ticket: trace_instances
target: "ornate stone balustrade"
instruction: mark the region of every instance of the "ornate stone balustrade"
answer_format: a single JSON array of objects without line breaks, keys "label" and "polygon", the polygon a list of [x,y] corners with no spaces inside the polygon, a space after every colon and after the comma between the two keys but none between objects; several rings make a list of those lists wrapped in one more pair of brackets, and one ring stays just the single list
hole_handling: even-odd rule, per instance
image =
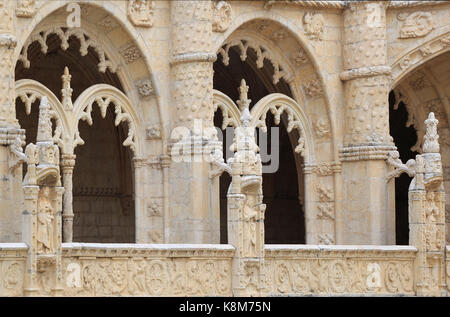
[{"label": "ornate stone balustrade", "polygon": [[110,244],[68,243],[63,245],[63,259],[64,295],[73,296],[231,296],[231,263],[235,248],[229,245],[190,245],[172,244],[168,245],[158,244],[147,245],[139,244]]},{"label": "ornate stone balustrade", "polygon": [[25,265],[27,258],[27,252],[28,248],[25,243],[0,243],[0,296],[23,296],[23,284]]},{"label": "ornate stone balustrade", "polygon": [[300,296],[305,295],[351,295],[414,295],[414,261],[416,257],[417,248],[409,246],[341,246],[287,245],[265,245],[265,261],[264,272],[266,281],[265,290],[267,296],[286,295]]},{"label": "ornate stone balustrade", "polygon": [[[232,259],[235,254],[235,248],[230,245],[186,244],[108,244],[86,243],[64,243],[62,247],[63,277],[63,296],[232,296]],[[410,246],[362,246],[288,245],[266,245],[263,269],[264,282],[262,296],[322,296],[345,295],[414,296],[417,291],[415,287],[414,266],[417,256],[417,248]],[[23,289],[28,248],[25,243],[1,243],[0,248],[0,296],[23,296]],[[450,246],[446,246],[446,277],[447,289],[450,289]],[[40,295],[52,295],[46,292],[44,277],[39,282]]]}]

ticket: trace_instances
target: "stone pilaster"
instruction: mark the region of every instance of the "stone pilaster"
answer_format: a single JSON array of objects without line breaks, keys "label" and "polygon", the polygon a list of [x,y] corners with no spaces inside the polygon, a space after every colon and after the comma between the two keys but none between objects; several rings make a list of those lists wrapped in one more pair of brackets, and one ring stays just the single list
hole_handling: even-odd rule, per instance
[{"label": "stone pilaster", "polygon": [[395,211],[390,200],[394,199],[394,184],[387,185],[385,178],[388,170],[385,161],[388,151],[395,149],[389,131],[389,106],[388,102],[390,69],[387,63],[386,16],[386,3],[377,1],[351,2],[344,13],[344,71],[341,75],[341,79],[345,82],[346,111],[346,123],[344,141],[344,147],[340,149],[340,154],[344,184],[343,193],[344,198],[342,218],[346,234],[343,244],[395,244]]},{"label": "stone pilaster", "polygon": [[74,216],[73,209],[73,171],[75,164],[76,155],[64,155],[63,153],[61,165],[63,178],[63,185],[65,190],[63,198],[63,213],[62,217],[63,221],[63,242],[69,243],[73,241],[73,220]]},{"label": "stone pilaster", "polygon": [[21,210],[22,193],[21,186],[22,174],[21,161],[17,161],[17,157],[13,154],[15,145],[17,150],[22,151],[21,147],[25,137],[25,131],[20,129],[15,112],[15,81],[13,55],[17,42],[14,32],[15,1],[1,0],[0,3],[0,190],[0,242],[15,242],[20,240],[21,231],[20,214]]},{"label": "stone pilaster", "polygon": [[214,218],[219,216],[212,212],[211,204],[213,193],[213,189],[209,177],[210,164],[203,158],[208,154],[204,145],[211,141],[216,142],[215,133],[208,133],[207,129],[213,130],[213,118],[214,114],[212,101],[213,79],[213,63],[216,59],[216,54],[212,52],[212,10],[211,1],[171,1],[172,43],[172,87],[175,115],[175,129],[182,130],[182,139],[176,138],[172,132],[172,142],[186,150],[181,154],[184,158],[181,162],[177,160],[171,164],[170,177],[171,197],[174,197],[170,207],[170,220],[165,224],[168,228],[169,242],[176,243],[219,243],[219,226],[214,226],[217,222]]}]

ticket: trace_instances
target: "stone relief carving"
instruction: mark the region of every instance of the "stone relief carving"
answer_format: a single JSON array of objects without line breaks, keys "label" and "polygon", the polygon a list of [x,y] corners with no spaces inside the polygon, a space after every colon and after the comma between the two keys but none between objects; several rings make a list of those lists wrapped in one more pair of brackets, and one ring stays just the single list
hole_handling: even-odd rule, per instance
[{"label": "stone relief carving", "polygon": [[323,138],[329,136],[331,131],[330,125],[328,120],[323,118],[321,118],[316,121],[315,128],[316,135],[320,138]]},{"label": "stone relief carving", "polygon": [[368,293],[391,294],[413,294],[413,261],[402,261],[390,262],[387,258],[377,262],[372,262],[366,258],[360,259],[349,258],[344,261],[331,258],[316,259],[298,258],[292,259],[280,257],[278,258],[266,258],[265,274],[269,283],[267,283],[266,295],[285,294],[358,294]]},{"label": "stone relief carving", "polygon": [[323,15],[320,13],[318,13],[309,12],[304,15],[303,19],[303,23],[305,34],[312,40],[322,40],[323,38],[324,29],[325,25],[325,21]]},{"label": "stone relief carving", "polygon": [[40,44],[42,53],[47,55],[48,49],[47,40],[50,35],[57,35],[61,41],[61,49],[65,51],[69,48],[69,38],[74,35],[80,42],[80,52],[81,56],[85,56],[88,54],[88,50],[91,46],[95,50],[99,59],[98,70],[103,73],[108,69],[115,74],[117,66],[113,64],[106,55],[103,47],[92,38],[87,35],[81,28],[69,28],[65,31],[60,27],[51,27],[51,28],[33,33],[26,41],[22,49],[18,60],[22,62],[25,68],[30,68],[30,62],[28,59],[28,48],[32,43],[37,42]]},{"label": "stone relief carving", "polygon": [[133,44],[128,44],[120,49],[119,52],[125,61],[126,64],[128,64],[132,63],[142,57],[142,56],[138,48]]},{"label": "stone relief carving", "polygon": [[147,214],[149,217],[156,216],[161,216],[162,214],[162,203],[161,199],[153,199],[147,203]]},{"label": "stone relief carving", "polygon": [[158,124],[150,126],[146,130],[146,135],[147,139],[151,140],[160,139],[161,137],[161,132],[159,124]]},{"label": "stone relief carving", "polygon": [[333,235],[328,233],[324,233],[322,234],[318,234],[317,236],[317,240],[319,245],[334,245],[335,243],[335,241]]},{"label": "stone relief carving", "polygon": [[3,275],[3,287],[6,291],[8,295],[20,295],[22,290],[23,282],[23,267],[22,263],[5,261],[1,264],[3,264],[2,277]]},{"label": "stone relief carving", "polygon": [[153,85],[151,80],[149,79],[144,79],[140,81],[136,84],[139,93],[143,98],[148,97],[154,93]]},{"label": "stone relief carving", "polygon": [[[67,259],[64,267],[65,275],[76,281],[81,281],[80,286],[76,285],[79,290],[73,295],[84,296],[116,296],[139,295],[162,296],[166,295],[189,296],[229,296],[231,291],[231,260],[215,260],[201,259],[189,260],[181,258],[170,258],[158,259],[144,258],[122,259],[100,258],[95,260]],[[72,282],[65,286],[65,292],[69,293],[74,286]]]},{"label": "stone relief carving", "polygon": [[424,73],[420,72],[416,75],[416,77],[410,80],[409,83],[412,88],[416,91],[423,89],[430,86],[429,82],[426,80],[425,75]]},{"label": "stone relief carving", "polygon": [[30,18],[34,16],[36,12],[36,0],[18,0],[16,4],[16,16],[19,17],[26,18]]},{"label": "stone relief carving", "polygon": [[232,18],[232,9],[230,4],[226,1],[217,1],[212,3],[213,7],[213,31],[216,32],[225,32],[228,28],[231,22]]},{"label": "stone relief carving", "polygon": [[19,167],[21,167],[23,163],[27,161],[27,157],[24,153],[22,147],[24,142],[21,137],[17,136],[9,147],[11,157],[8,160],[8,166],[10,171],[12,171]]},{"label": "stone relief carving", "polygon": [[321,96],[322,96],[323,92],[322,84],[318,78],[314,78],[303,82],[302,86],[306,95],[310,98],[315,98]]},{"label": "stone relief carving", "polygon": [[296,52],[292,55],[292,59],[296,66],[300,66],[309,62],[309,59],[307,55],[303,49],[300,49],[300,50]]},{"label": "stone relief carving", "polygon": [[114,29],[115,28],[119,27],[119,25],[113,17],[109,15],[107,15],[97,23],[98,26],[106,30],[106,31],[110,31]]},{"label": "stone relief carving", "polygon": [[287,38],[287,33],[282,29],[280,29],[276,31],[272,34],[272,39],[277,42],[280,42]]},{"label": "stone relief carving", "polygon": [[151,27],[153,24],[153,0],[128,0],[128,16],[130,20],[135,26],[146,27]]},{"label": "stone relief carving", "polygon": [[411,38],[422,37],[426,35],[431,32],[434,28],[433,23],[432,16],[431,12],[417,11],[419,12],[407,13],[401,13],[396,17],[403,22],[402,26],[400,27],[399,38],[403,39],[406,38]]}]

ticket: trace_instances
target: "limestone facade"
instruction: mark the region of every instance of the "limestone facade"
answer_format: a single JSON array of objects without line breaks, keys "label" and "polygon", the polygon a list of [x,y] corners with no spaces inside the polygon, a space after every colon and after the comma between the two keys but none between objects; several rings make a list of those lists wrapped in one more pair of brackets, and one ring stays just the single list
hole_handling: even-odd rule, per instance
[{"label": "limestone facade", "polygon": [[163,296],[395,295],[448,296],[450,285],[450,197],[450,1],[312,1],[290,0],[227,1],[217,0],[191,1],[119,0],[90,1],[0,0],[0,296]]}]

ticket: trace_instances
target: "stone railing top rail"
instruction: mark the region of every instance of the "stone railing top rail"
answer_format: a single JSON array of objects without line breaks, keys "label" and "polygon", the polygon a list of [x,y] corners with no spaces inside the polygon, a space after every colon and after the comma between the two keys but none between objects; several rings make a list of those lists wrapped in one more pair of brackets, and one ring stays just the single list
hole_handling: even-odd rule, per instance
[{"label": "stone railing top rail", "polygon": [[22,242],[20,243],[0,243],[0,251],[21,250],[27,250],[28,248],[27,244]]},{"label": "stone railing top rail", "polygon": [[200,257],[205,256],[209,257],[213,256],[220,257],[233,257],[235,249],[232,245],[206,244],[129,244],[115,243],[111,244],[97,243],[62,243],[63,255],[88,256],[104,256],[108,257],[133,256],[150,256],[187,257]]},{"label": "stone railing top rail", "polygon": [[351,254],[354,256],[388,256],[388,257],[395,254],[396,257],[415,257],[415,253],[417,252],[417,248],[413,246],[385,246],[363,245],[278,245],[274,244],[272,245],[265,245],[265,253],[266,257],[283,255],[290,256],[295,256],[312,254],[316,256],[320,254],[328,255],[331,254],[344,256]]}]

